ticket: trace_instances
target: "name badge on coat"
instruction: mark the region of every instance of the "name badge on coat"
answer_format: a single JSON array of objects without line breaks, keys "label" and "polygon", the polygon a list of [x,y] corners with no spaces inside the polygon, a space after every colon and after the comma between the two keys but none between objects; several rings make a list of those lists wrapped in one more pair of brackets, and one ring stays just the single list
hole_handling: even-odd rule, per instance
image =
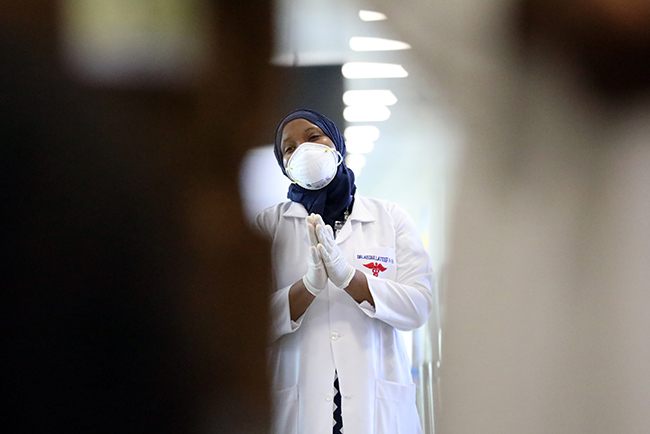
[{"label": "name badge on coat", "polygon": [[395,251],[393,248],[379,247],[365,247],[356,251],[353,262],[355,268],[362,271],[367,274],[384,279],[395,280],[396,273]]}]

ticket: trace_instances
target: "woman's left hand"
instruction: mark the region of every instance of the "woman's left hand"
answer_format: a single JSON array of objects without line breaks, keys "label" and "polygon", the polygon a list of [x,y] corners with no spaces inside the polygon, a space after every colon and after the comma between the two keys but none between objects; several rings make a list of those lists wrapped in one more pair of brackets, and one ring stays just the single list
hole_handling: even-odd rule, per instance
[{"label": "woman's left hand", "polygon": [[320,215],[309,216],[314,224],[315,223],[316,235],[319,243],[318,248],[324,264],[329,279],[339,288],[346,288],[350,283],[356,272],[355,268],[348,264],[335,241],[331,226],[325,224]]}]

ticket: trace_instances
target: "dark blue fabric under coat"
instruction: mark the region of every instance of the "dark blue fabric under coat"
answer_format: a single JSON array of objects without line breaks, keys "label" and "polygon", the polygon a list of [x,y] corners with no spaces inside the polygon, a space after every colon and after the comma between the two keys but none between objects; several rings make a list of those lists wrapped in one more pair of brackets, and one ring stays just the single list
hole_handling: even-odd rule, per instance
[{"label": "dark blue fabric under coat", "polygon": [[[290,200],[300,203],[306,208],[307,212],[321,215],[325,222],[334,228],[334,221],[343,221],[343,212],[349,206],[356,191],[355,178],[354,173],[343,163],[338,166],[336,175],[330,184],[319,190],[311,190],[305,189],[296,184],[291,184],[287,196]],[[282,134],[285,125],[295,119],[305,119],[319,127],[333,142],[338,152],[344,157],[346,150],[344,138],[337,126],[328,118],[314,111],[307,109],[298,109],[288,114],[280,123],[276,131],[274,153],[277,161],[283,173],[287,176],[283,163],[283,158],[281,150]]]}]

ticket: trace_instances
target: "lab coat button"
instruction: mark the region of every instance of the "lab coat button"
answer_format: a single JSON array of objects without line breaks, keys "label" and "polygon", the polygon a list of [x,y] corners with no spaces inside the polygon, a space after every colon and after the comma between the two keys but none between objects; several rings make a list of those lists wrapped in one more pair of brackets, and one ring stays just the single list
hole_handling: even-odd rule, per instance
[{"label": "lab coat button", "polygon": [[351,399],[351,396],[349,395],[345,395],[344,398],[347,399]]},{"label": "lab coat button", "polygon": [[331,394],[327,394],[326,397],[326,401],[332,401],[333,397],[333,395]]},{"label": "lab coat button", "polygon": [[339,333],[336,332],[332,332],[331,334],[331,338],[332,340],[336,340],[340,337]]}]

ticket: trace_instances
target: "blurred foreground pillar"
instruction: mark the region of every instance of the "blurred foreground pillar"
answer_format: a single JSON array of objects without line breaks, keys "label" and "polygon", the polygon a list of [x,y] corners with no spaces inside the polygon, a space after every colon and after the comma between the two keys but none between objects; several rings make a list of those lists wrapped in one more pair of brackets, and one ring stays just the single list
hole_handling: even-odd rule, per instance
[{"label": "blurred foreground pillar", "polygon": [[239,196],[239,166],[245,151],[261,143],[254,123],[265,119],[270,97],[271,0],[203,1],[150,0],[141,2],[73,0],[0,2],[2,96],[3,198],[8,223],[3,224],[3,261],[12,271],[3,275],[3,301],[6,323],[2,391],[11,402],[3,428],[48,432],[185,432],[266,433],[269,409],[265,364],[268,290],[270,271],[268,246],[248,231]]}]

